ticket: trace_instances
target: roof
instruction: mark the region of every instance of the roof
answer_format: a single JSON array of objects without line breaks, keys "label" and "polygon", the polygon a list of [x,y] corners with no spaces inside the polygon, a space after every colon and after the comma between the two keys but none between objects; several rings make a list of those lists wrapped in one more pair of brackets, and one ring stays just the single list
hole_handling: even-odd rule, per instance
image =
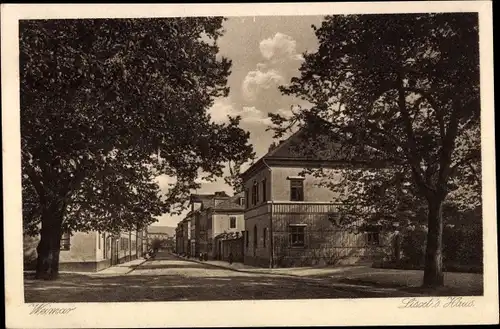
[{"label": "roof", "polygon": [[229,199],[230,197],[223,191],[219,191],[221,192],[216,192],[213,194],[192,194],[190,198],[191,202],[201,202],[202,204],[201,209],[213,208],[215,205],[215,199]]},{"label": "roof", "polygon": [[278,161],[281,162],[291,162],[298,161],[311,163],[312,166],[318,163],[334,165],[341,163],[373,163],[373,153],[366,148],[360,147],[354,147],[350,145],[345,146],[335,140],[332,136],[322,135],[315,132],[309,134],[305,128],[302,128],[288,138],[278,143],[275,147],[271,149],[262,157],[245,171],[242,175],[244,177],[253,172],[265,164]]},{"label": "roof", "polygon": [[147,231],[149,235],[150,234],[168,234],[169,236],[173,236],[175,232],[175,228],[174,227],[166,226],[149,226]]},{"label": "roof", "polygon": [[213,207],[214,210],[222,211],[224,210],[228,211],[235,210],[241,210],[243,211],[245,207],[243,207],[245,206],[240,204],[240,198],[244,197],[244,194],[245,193],[241,192],[220,203]]}]

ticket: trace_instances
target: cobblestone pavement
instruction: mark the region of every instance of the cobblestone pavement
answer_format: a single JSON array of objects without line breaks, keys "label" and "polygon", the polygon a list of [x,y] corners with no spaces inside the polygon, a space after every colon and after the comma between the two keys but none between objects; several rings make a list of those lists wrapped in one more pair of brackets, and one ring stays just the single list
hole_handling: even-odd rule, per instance
[{"label": "cobblestone pavement", "polygon": [[128,274],[122,275],[102,275],[96,274],[90,275],[63,273],[57,281],[45,281],[33,280],[30,276],[25,277],[25,302],[113,302],[156,301],[211,300],[286,299],[380,297],[393,297],[414,296],[415,294],[401,292],[395,289],[374,287],[346,284],[327,284],[317,280],[306,278],[295,278],[259,273],[244,273],[179,259],[169,255],[158,255],[156,259],[147,261]]}]

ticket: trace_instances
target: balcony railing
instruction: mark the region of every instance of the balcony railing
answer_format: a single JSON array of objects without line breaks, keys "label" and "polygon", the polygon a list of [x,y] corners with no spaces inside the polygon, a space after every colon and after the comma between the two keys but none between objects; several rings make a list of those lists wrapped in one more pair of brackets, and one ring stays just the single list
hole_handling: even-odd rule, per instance
[{"label": "balcony railing", "polygon": [[339,203],[325,202],[292,201],[269,201],[258,206],[245,210],[245,219],[247,219],[266,214],[273,213],[273,215],[280,214],[312,214],[310,215],[319,214],[327,214],[334,219],[338,214],[343,205]]},{"label": "balcony railing", "polygon": [[301,214],[338,213],[342,206],[342,204],[335,203],[321,202],[286,202],[281,201],[277,202],[272,202],[272,212],[277,214],[281,213],[292,214]]}]

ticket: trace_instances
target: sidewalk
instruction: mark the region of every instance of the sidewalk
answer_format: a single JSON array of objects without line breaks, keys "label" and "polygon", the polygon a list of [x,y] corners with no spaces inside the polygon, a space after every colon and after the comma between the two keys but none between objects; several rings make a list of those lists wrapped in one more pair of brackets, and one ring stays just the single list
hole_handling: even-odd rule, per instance
[{"label": "sidewalk", "polygon": [[[59,271],[60,274],[74,274],[92,277],[107,276],[125,275],[131,272],[136,268],[148,260],[142,258],[138,258],[138,259],[106,268],[100,271],[95,272],[83,271]],[[34,275],[36,271],[32,270],[27,270],[23,273],[30,275]]]},{"label": "sidewalk", "polygon": [[209,260],[205,261],[201,261],[195,258],[188,258],[175,255],[177,257],[184,260],[212,266],[241,272],[256,273],[287,276],[298,277],[305,277],[324,276],[342,273],[344,275],[347,271],[351,271],[358,268],[366,268],[366,266],[354,266],[332,267],[306,267],[284,268],[268,268],[256,267],[237,262],[230,264],[225,261]]},{"label": "sidewalk", "polygon": [[199,263],[241,272],[254,273],[259,273],[292,277],[299,277],[318,280],[324,283],[379,287],[383,289],[392,289],[412,291],[420,294],[441,295],[482,295],[483,291],[483,276],[480,274],[448,272],[444,272],[445,286],[436,290],[429,290],[421,288],[423,277],[423,271],[417,270],[380,269],[367,266],[317,267],[283,268],[260,268],[238,263],[229,264],[228,262],[220,261],[201,261],[192,258],[188,259],[183,257],[177,256],[182,259]]},{"label": "sidewalk", "polygon": [[96,275],[124,275],[129,273],[133,271],[133,270],[148,260],[143,258],[139,258],[135,260],[109,267],[100,271],[93,273]]}]

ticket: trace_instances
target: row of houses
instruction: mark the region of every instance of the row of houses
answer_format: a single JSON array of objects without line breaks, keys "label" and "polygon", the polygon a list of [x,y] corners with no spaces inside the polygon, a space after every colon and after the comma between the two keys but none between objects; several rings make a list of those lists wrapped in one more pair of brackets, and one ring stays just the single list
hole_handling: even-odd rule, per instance
[{"label": "row of houses", "polygon": [[323,168],[327,170],[337,170],[347,164],[334,155],[341,148],[333,143],[328,146],[328,157],[313,157],[297,151],[304,140],[300,131],[285,141],[274,147],[242,174],[244,190],[231,197],[222,192],[211,195],[203,195],[195,194],[191,196],[191,211],[178,225],[176,231],[176,249],[179,254],[194,256],[204,254],[213,259],[229,260],[229,254],[233,261],[241,261],[248,265],[268,267],[308,266],[322,264],[350,264],[371,263],[391,256],[393,233],[362,229],[364,221],[362,217],[347,227],[339,225],[339,208],[343,205],[333,203],[334,193],[329,189],[320,185],[320,180],[311,175],[302,175],[305,168]]},{"label": "row of houses", "polygon": [[[158,227],[152,226],[146,229],[139,230],[125,231],[115,234],[104,232],[93,231],[87,232],[75,232],[71,234],[63,234],[61,239],[59,261],[59,269],[62,271],[81,271],[90,272],[99,271],[108,267],[144,257],[148,251],[151,240],[157,238],[165,239],[173,234],[170,227]],[[38,236],[31,237],[26,235],[24,238],[24,264],[25,270],[34,269],[37,255],[36,250],[40,237]]]}]

